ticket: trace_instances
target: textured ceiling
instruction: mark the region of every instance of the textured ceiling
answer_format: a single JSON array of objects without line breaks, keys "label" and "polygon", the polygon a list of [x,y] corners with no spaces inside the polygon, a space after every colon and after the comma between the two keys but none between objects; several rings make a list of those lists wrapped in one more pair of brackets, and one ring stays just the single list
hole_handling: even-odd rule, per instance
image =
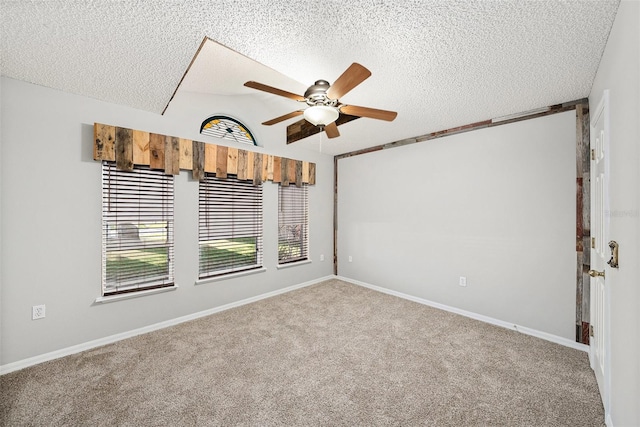
[{"label": "textured ceiling", "polygon": [[[345,103],[398,111],[398,119],[390,123],[365,118],[340,126],[341,137],[324,144],[322,152],[336,154],[586,97],[590,90],[618,5],[618,1],[487,1],[409,1],[355,0],[347,1],[282,0],[232,1],[153,1],[145,0],[99,1],[1,1],[2,75],[160,114],[169,103],[176,88],[181,91],[244,96],[254,102],[273,103],[267,114],[245,120],[250,127],[260,127],[261,122],[299,108],[295,102],[242,87],[243,81],[254,80],[300,94],[317,79],[334,80],[354,61],[371,69],[373,75],[341,100]],[[318,150],[319,134],[295,143]],[[277,125],[283,129],[295,119]],[[204,38],[210,38],[195,55]]]}]

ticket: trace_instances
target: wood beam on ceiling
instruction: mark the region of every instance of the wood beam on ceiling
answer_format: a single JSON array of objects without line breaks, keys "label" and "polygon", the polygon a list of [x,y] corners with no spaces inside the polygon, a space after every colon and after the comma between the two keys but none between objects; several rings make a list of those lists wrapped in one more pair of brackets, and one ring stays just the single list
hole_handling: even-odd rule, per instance
[{"label": "wood beam on ceiling", "polygon": [[438,138],[490,127],[498,126],[521,121],[572,110],[575,110],[577,105],[588,104],[588,100],[584,98],[582,99],[554,105],[530,112],[526,112],[515,116],[508,116],[501,118],[490,119],[482,121],[422,135],[375,146],[342,154],[335,156],[339,159],[378,151],[426,141]]}]

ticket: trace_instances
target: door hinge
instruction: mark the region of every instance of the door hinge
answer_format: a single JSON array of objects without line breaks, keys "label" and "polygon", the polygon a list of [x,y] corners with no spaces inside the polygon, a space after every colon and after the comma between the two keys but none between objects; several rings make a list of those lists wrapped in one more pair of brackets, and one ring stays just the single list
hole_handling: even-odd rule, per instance
[{"label": "door hinge", "polygon": [[591,240],[591,248],[594,249],[595,249],[596,245],[595,247],[595,237],[592,237]]},{"label": "door hinge", "polygon": [[592,149],[590,150],[591,154],[591,160],[595,160],[595,149]]},{"label": "door hinge", "polygon": [[589,335],[590,337],[594,337],[594,330],[593,325],[589,325]]}]

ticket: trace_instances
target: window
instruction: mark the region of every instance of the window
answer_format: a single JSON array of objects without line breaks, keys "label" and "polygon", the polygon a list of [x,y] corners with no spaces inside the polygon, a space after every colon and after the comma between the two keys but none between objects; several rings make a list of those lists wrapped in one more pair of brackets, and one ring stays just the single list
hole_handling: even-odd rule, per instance
[{"label": "window", "polygon": [[214,137],[252,145],[257,145],[256,141],[249,128],[235,118],[223,115],[216,115],[208,118],[201,124],[200,131],[201,134]]},{"label": "window", "polygon": [[199,193],[199,275],[200,279],[236,272],[262,268],[262,209],[263,203],[262,186],[254,186],[252,182],[242,181],[232,178],[220,179],[210,174],[205,174],[205,180],[200,182]]},{"label": "window", "polygon": [[174,285],[173,252],[173,225],[174,179],[172,175],[165,175],[163,171],[152,170],[145,166],[136,165],[133,171],[117,170],[115,162],[104,161],[102,165],[102,291],[104,296],[170,286]]},{"label": "window", "polygon": [[300,261],[308,259],[308,186],[304,183],[301,187],[291,186],[279,186],[278,221],[279,230],[278,237],[278,263],[282,264]]}]

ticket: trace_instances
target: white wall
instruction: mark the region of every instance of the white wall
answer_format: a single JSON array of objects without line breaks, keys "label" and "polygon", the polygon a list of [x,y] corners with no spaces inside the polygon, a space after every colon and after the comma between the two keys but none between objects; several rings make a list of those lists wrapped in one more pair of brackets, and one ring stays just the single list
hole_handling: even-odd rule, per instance
[{"label": "white wall", "polygon": [[[575,336],[576,260],[575,241],[575,111],[563,113],[338,160],[338,241],[339,275],[572,340]],[[467,277],[467,287],[459,287],[459,276]]]},{"label": "white wall", "polygon": [[640,3],[635,1],[623,1],[620,6],[589,98],[590,110],[595,111],[605,89],[609,89],[611,126],[610,141],[610,213],[608,217],[610,228],[610,238],[620,244],[620,269],[607,268],[606,285],[610,289],[611,303],[611,401],[610,416],[614,426],[640,426],[640,322],[640,109]]},{"label": "white wall", "polygon": [[[1,221],[1,287],[1,333],[0,366],[72,346],[216,307],[268,292],[331,275],[334,269],[328,256],[320,263],[320,254],[328,255],[333,252],[333,158],[286,144],[284,127],[267,128],[247,122],[262,147],[258,151],[317,163],[317,184],[310,187],[310,248],[312,263],[277,270],[277,184],[264,183],[264,262],[267,272],[195,286],[198,271],[197,210],[198,185],[185,170],[176,179],[175,204],[175,253],[176,291],[105,304],[93,304],[101,289],[101,164],[92,160],[93,123],[97,122],[216,143],[221,141],[198,134],[200,123],[212,113],[225,113],[243,120],[249,110],[260,110],[263,117],[277,115],[249,97],[229,98],[187,94],[176,97],[164,116],[106,103],[2,77]],[[31,321],[31,306],[46,303],[46,319]]]}]

